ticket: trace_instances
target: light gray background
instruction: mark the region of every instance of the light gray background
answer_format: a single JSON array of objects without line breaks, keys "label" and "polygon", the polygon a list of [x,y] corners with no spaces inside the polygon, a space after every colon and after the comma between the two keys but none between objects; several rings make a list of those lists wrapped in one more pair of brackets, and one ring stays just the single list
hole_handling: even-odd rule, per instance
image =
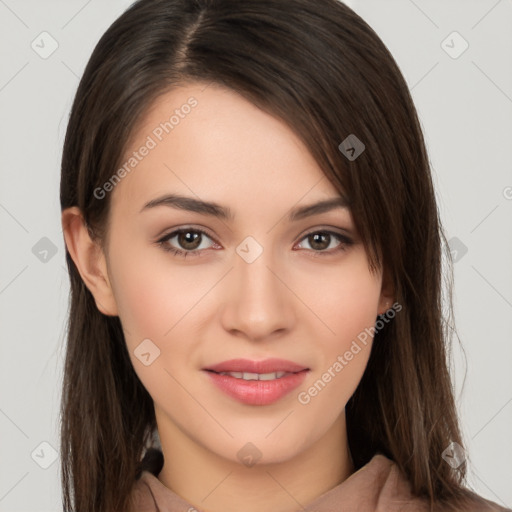
[{"label": "light gray background", "polygon": [[[512,443],[510,435],[512,423],[512,165],[512,0],[354,0],[347,3],[375,29],[395,57],[411,89],[421,119],[434,171],[441,213],[451,244],[459,249],[455,272],[455,300],[457,324],[467,359],[467,376],[463,387],[465,365],[461,350],[454,346],[456,391],[471,464],[470,485],[481,495],[512,508]],[[0,324],[1,328],[0,395],[0,511],[61,511],[59,452],[59,412],[65,323],[69,288],[60,223],[59,189],[61,149],[70,107],[80,76],[96,42],[114,19],[131,3],[127,0],[0,0],[0,184]],[[45,30],[59,43],[55,52],[45,60],[31,48],[32,41],[49,50],[51,39],[40,40]],[[470,47],[455,59],[444,50],[458,53],[463,40],[448,36],[456,30]],[[40,240],[46,236],[55,247],[56,255],[41,253]]]}]

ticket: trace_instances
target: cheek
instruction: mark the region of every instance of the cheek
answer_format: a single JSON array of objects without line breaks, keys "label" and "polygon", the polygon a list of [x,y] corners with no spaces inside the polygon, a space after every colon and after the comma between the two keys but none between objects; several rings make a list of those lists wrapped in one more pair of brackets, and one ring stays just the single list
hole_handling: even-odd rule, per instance
[{"label": "cheek", "polygon": [[341,350],[364,329],[374,325],[377,315],[381,289],[381,279],[379,275],[370,273],[364,251],[359,247],[337,264],[321,265],[316,266],[315,272],[302,273],[301,282],[301,293],[312,312],[322,322],[317,325],[321,337],[328,352],[334,349]]},{"label": "cheek", "polygon": [[[160,248],[133,248],[128,257],[124,256],[121,250],[112,256],[113,266],[113,285],[115,298],[122,324],[129,336],[128,344],[138,343],[145,338],[163,340],[170,336],[174,326],[183,319],[205,291],[205,283],[201,284],[199,276],[195,273],[172,264],[170,255],[166,255]],[[120,241],[116,247],[123,247]]]},{"label": "cheek", "polygon": [[116,246],[116,253],[112,255],[112,283],[128,351],[133,367],[139,378],[154,400],[164,403],[169,400],[169,396],[180,396],[180,388],[171,376],[186,361],[193,344],[187,342],[194,337],[189,321],[193,316],[191,309],[205,292],[205,285],[201,286],[193,281],[198,278],[192,273],[171,265],[166,254],[158,254],[159,250],[144,248],[138,250],[133,247],[127,258],[122,249],[123,245],[120,240]]},{"label": "cheek", "polygon": [[334,418],[344,406],[355,390],[364,372],[371,350],[373,328],[376,322],[381,288],[381,277],[370,273],[364,253],[355,253],[348,258],[337,268],[331,267],[317,272],[314,280],[309,278],[308,288],[312,302],[312,309],[321,322],[314,322],[314,331],[310,332],[311,339],[315,339],[319,357],[317,366],[309,381],[300,389],[305,394],[297,400],[304,406],[310,404],[307,409],[320,412],[328,409]]}]

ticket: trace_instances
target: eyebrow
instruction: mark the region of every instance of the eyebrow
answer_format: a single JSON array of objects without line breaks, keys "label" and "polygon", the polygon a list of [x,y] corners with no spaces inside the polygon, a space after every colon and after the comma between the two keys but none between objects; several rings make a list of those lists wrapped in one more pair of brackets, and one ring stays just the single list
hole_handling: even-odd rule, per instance
[{"label": "eyebrow", "polygon": [[[146,203],[142,208],[139,213],[156,207],[163,206],[179,209],[215,217],[224,220],[230,221],[234,220],[234,214],[229,207],[224,207],[214,202],[209,202],[189,197],[176,194],[166,194],[166,195],[158,197]],[[308,205],[294,208],[289,212],[288,217],[289,222],[297,221],[311,216],[327,212],[336,209],[344,209],[349,207],[349,201],[343,196],[339,196]]]}]

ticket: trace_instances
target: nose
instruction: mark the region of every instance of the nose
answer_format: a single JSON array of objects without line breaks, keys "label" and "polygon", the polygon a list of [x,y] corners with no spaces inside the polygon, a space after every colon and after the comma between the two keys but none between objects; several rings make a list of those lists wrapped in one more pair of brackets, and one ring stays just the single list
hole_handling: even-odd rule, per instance
[{"label": "nose", "polygon": [[229,273],[221,316],[222,323],[225,330],[231,333],[255,341],[264,340],[280,332],[281,334],[292,329],[296,318],[295,310],[296,302],[293,293],[287,285],[287,272],[271,258],[271,251],[263,250],[262,254],[255,260],[250,263],[235,254],[235,261],[233,270]]}]

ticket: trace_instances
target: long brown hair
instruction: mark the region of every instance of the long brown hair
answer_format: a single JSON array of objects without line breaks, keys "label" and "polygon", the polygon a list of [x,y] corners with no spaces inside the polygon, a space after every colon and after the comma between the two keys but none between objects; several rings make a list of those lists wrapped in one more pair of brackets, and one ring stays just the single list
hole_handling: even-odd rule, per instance
[{"label": "long brown hair", "polygon": [[[330,0],[138,0],[111,25],[96,46],[80,82],[71,111],[63,151],[60,196],[62,210],[78,205],[93,238],[104,246],[108,225],[110,196],[100,199],[94,194],[115,172],[138,122],[157,97],[183,82],[220,83],[236,91],[261,109],[283,120],[303,141],[327,177],[341,193],[349,197],[351,211],[373,269],[382,266],[393,284],[397,301],[403,310],[377,334],[365,374],[346,407],[349,445],[357,470],[379,452],[393,459],[409,480],[414,494],[427,497],[432,507],[440,502],[459,506],[464,495],[465,463],[454,472],[441,455],[451,442],[462,444],[445,351],[451,329],[443,317],[443,274],[441,260],[445,241],[436,204],[427,151],[415,108],[405,81],[393,57],[370,26],[342,2]],[[126,510],[133,482],[143,469],[162,467],[162,457],[147,449],[156,426],[152,399],[136,375],[129,358],[119,318],[102,315],[70,256],[66,251],[71,291],[61,413],[61,447],[64,512],[106,512]],[[366,147],[356,159],[348,159],[338,146],[353,133]],[[446,308],[451,313],[451,285]]]}]

